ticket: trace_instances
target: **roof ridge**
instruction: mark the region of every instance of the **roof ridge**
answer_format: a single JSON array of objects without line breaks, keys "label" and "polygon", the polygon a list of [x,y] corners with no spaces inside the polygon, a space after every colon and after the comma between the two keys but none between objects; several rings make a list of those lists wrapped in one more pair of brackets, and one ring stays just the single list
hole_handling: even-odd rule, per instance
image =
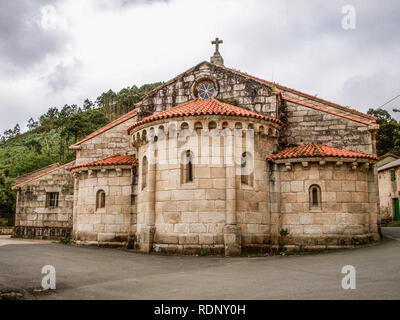
[{"label": "roof ridge", "polygon": [[112,121],[100,128],[91,133],[81,140],[71,145],[70,148],[76,146],[80,145],[80,144],[89,140],[95,137],[100,134],[105,132],[111,129],[120,124],[121,124],[137,115],[137,108],[134,108],[126,113],[120,117]]},{"label": "roof ridge", "polygon": [[[220,101],[214,98],[209,99],[199,99],[191,100],[159,112],[148,116],[130,126],[127,131],[129,135],[132,129],[143,124],[157,120],[189,116],[212,115],[223,115],[245,117],[260,119],[272,122],[282,126],[284,124],[281,120],[264,115],[251,110]],[[219,108],[219,110],[215,110],[215,107]]]},{"label": "roof ridge", "polygon": [[379,119],[374,116],[364,113],[352,108],[346,107],[330,101],[320,98],[311,95],[301,91],[291,88],[282,85],[278,83],[269,81],[252,75],[242,71],[227,67],[227,66],[222,65],[216,67],[221,67],[227,70],[252,78],[261,82],[266,83],[272,86],[275,86],[281,89],[297,94],[304,96],[312,100],[330,105],[331,106],[363,117],[375,120]]},{"label": "roof ridge", "polygon": [[26,180],[19,183],[13,186],[12,185],[12,190],[13,190],[27,183],[37,179],[55,171],[59,170],[75,162],[77,160],[73,160],[65,164],[62,164],[48,171],[44,172],[43,173]]},{"label": "roof ridge", "polygon": [[19,178],[21,178],[28,175],[33,174],[36,172],[37,172],[46,168],[51,167],[55,165],[59,166],[62,165],[58,162],[51,164],[41,168],[35,170],[21,175],[16,177],[16,179]]},{"label": "roof ridge", "polygon": [[205,60],[188,69],[181,73],[169,80],[160,85],[149,92],[142,98],[142,101],[154,92],[174,82],[187,73],[193,70],[202,64],[205,63],[211,64],[211,63]]},{"label": "roof ridge", "polygon": [[277,160],[295,158],[322,157],[328,157],[351,158],[363,158],[375,160],[379,160],[376,156],[360,152],[328,146],[323,144],[319,144],[315,141],[308,144],[298,146],[290,147],[284,149],[275,154],[270,155],[266,158],[272,160]]},{"label": "roof ridge", "polygon": [[323,107],[317,106],[307,102],[298,100],[293,98],[290,98],[282,94],[281,95],[282,99],[287,101],[301,105],[317,110],[332,114],[338,116],[367,125],[375,126],[379,127],[379,124],[365,120],[355,117],[350,116],[342,113],[330,110]]},{"label": "roof ridge", "polygon": [[120,162],[122,161],[115,161],[115,163],[108,163],[105,161],[115,158],[119,159],[118,158],[118,157],[126,159],[125,161],[129,159],[130,160],[134,160],[130,162],[125,164],[130,164],[137,163],[137,159],[135,157],[127,155],[114,154],[112,155],[100,158],[96,160],[91,161],[76,165],[70,168],[70,170],[71,170],[82,167],[100,166],[107,165],[111,165],[116,164],[114,165],[124,164]]}]

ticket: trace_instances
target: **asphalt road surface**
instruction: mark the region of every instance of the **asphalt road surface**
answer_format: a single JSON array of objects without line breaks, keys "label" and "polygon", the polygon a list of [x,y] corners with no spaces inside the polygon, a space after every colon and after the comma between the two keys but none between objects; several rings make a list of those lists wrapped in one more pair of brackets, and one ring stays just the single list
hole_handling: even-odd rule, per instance
[{"label": "asphalt road surface", "polygon": [[[382,228],[386,238],[378,244],[373,246],[324,253],[292,256],[242,257],[233,258],[147,255],[124,250],[66,245],[51,242],[0,238],[0,290],[11,289],[23,292],[26,299],[268,299],[400,299],[400,228]],[[56,289],[46,294],[34,295],[32,289],[40,288],[43,275],[41,271],[44,265],[53,265],[56,271]],[[344,265],[353,265],[356,271],[356,289],[344,290],[341,285],[344,275],[341,271]]]}]

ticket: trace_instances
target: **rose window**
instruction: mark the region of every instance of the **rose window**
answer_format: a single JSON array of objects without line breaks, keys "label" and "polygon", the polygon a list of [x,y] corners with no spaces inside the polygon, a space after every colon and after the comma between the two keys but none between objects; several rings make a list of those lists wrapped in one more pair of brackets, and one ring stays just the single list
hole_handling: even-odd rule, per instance
[{"label": "rose window", "polygon": [[209,81],[206,81],[199,83],[197,86],[198,97],[201,99],[208,99],[212,98],[215,94],[216,89],[213,83]]}]

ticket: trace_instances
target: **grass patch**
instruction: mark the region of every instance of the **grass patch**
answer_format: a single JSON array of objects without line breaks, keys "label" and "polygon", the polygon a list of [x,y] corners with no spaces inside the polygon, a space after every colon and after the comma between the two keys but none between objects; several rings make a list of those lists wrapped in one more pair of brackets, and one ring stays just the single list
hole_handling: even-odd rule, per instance
[{"label": "grass patch", "polygon": [[385,226],[388,227],[400,227],[400,221],[394,221],[389,223]]},{"label": "grass patch", "polygon": [[63,238],[59,240],[59,243],[67,245],[74,244],[75,244],[75,241],[73,239],[69,238]]},{"label": "grass patch", "polygon": [[9,226],[9,223],[8,218],[0,218],[0,227],[4,227]]}]

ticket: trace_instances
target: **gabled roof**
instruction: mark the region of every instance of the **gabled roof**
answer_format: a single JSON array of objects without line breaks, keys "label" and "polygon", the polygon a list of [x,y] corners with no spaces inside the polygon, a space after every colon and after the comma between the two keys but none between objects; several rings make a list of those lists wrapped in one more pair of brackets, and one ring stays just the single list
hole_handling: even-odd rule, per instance
[{"label": "gabled roof", "polygon": [[281,90],[299,95],[308,99],[314,101],[328,105],[346,112],[348,112],[361,117],[372,120],[377,120],[377,117],[361,112],[357,110],[340,105],[317,97],[282,85],[274,82],[268,81],[235,69],[227,67],[223,65],[216,65],[211,63],[207,61],[204,61],[189,69],[170,80],[157,87],[146,94],[143,100],[162,88],[167,86],[176,81],[182,78],[187,74],[199,67],[200,65],[205,64],[211,65],[216,68],[219,68],[250,79],[257,81],[270,87],[275,87]]},{"label": "gabled roof", "polygon": [[27,179],[14,185],[12,188],[13,190],[18,188],[25,184],[35,180],[46,175],[66,167],[73,165],[75,162],[75,160],[74,160],[70,162],[69,163],[60,165],[61,164],[54,164],[50,166],[48,166],[49,168],[49,170],[40,171],[42,169],[36,170],[40,172],[39,173],[38,175],[31,176]]},{"label": "gabled roof", "polygon": [[128,128],[128,135],[132,129],[143,124],[154,121],[164,119],[187,116],[216,115],[236,116],[260,119],[282,125],[284,124],[280,120],[266,116],[244,108],[219,101],[215,99],[210,99],[206,100],[192,100],[158,113],[149,116],[134,124]]},{"label": "gabled roof", "polygon": [[314,101],[329,105],[331,106],[356,115],[373,120],[377,120],[377,117],[361,112],[357,110],[353,109],[331,102],[311,95],[285,86],[281,85],[277,83],[268,81],[248,74],[222,65],[223,66],[215,66],[249,78],[250,78],[268,85],[268,86],[275,87],[284,91],[290,92],[307,98]]},{"label": "gabled roof", "polygon": [[333,111],[329,109],[317,106],[307,102],[287,97],[282,94],[281,95],[282,99],[287,101],[301,105],[310,108],[320,111],[321,111],[338,116],[344,118],[357,122],[361,123],[366,125],[379,127],[379,124],[362,119],[338,112]]},{"label": "gabled roof", "polygon": [[378,169],[377,171],[379,172],[389,169],[393,168],[398,167],[400,166],[400,159],[396,159],[398,160],[395,160],[386,164],[379,168]]},{"label": "gabled roof", "polygon": [[[100,134],[105,132],[126,121],[136,116],[137,115],[137,111],[138,110],[134,109],[117,119],[109,123],[103,127],[95,131],[87,136],[83,139],[70,146],[70,148],[73,147],[78,146],[84,142],[89,140]],[[140,102],[136,104],[137,106]]]},{"label": "gabled roof", "polygon": [[203,61],[185,71],[171,79],[166,82],[163,83],[146,94],[142,99],[143,102],[147,97],[148,97],[154,93],[167,86],[182,78],[187,74],[191,72],[201,65],[204,64],[211,64],[211,63],[207,61]]},{"label": "gabled roof", "polygon": [[371,155],[366,154],[327,146],[321,144],[314,143],[301,146],[287,148],[283,150],[276,154],[271,155],[267,158],[272,160],[289,159],[298,158],[319,157],[329,157],[352,158],[360,158],[377,160],[378,157]]},{"label": "gabled roof", "polygon": [[70,170],[82,167],[102,166],[119,165],[133,165],[138,163],[137,159],[130,156],[124,155],[115,154],[98,160],[77,165],[70,168]]},{"label": "gabled roof", "polygon": [[400,156],[396,155],[392,153],[387,153],[379,157],[379,160],[382,160],[388,157],[392,157],[396,159],[400,159]]},{"label": "gabled roof", "polygon": [[61,164],[57,162],[58,163],[54,163],[36,170],[22,175],[15,178],[15,185],[38,176],[43,173],[59,167]]}]

